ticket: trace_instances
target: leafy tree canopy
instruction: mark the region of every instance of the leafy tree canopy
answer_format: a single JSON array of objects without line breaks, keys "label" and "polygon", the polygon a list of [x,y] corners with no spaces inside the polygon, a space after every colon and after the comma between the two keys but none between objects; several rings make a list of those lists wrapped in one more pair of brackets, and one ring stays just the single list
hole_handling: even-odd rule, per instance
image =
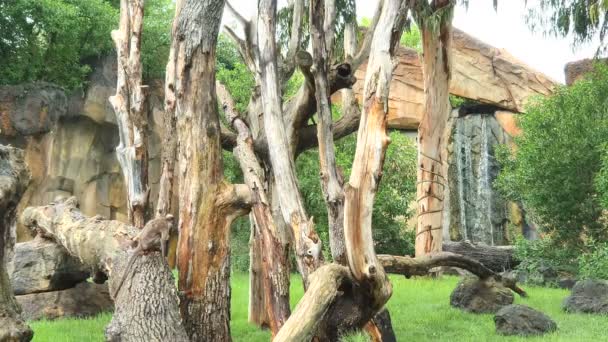
[{"label": "leafy tree canopy", "polygon": [[[0,31],[3,37],[0,41],[0,84],[14,84],[35,81],[48,81],[70,89],[81,87],[91,69],[90,64],[98,57],[111,52],[113,45],[110,32],[118,26],[118,1],[110,0],[0,0]],[[170,41],[170,30],[174,4],[171,0],[147,0],[146,4],[142,48],[142,56],[144,68],[144,77],[149,78],[160,77],[165,69]]]}]

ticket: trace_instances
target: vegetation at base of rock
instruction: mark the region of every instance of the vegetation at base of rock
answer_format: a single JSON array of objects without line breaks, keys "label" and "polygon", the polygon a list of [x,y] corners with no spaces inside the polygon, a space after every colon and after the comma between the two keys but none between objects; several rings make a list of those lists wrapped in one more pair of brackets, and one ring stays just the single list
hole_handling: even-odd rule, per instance
[{"label": "vegetation at base of rock", "polygon": [[583,254],[578,258],[579,266],[579,277],[585,279],[608,279],[608,242],[601,243],[597,243],[591,240],[588,244],[590,247],[591,252]]},{"label": "vegetation at base of rock", "polygon": [[[496,335],[493,314],[469,314],[449,306],[449,296],[459,280],[455,277],[444,277],[440,279],[422,278],[406,279],[400,276],[391,276],[394,289],[399,295],[392,298],[388,305],[394,324],[397,340],[434,341],[440,340],[451,341],[493,341],[508,342],[525,341],[517,337],[503,337]],[[558,331],[544,336],[524,339],[529,342],[542,341],[560,342],[581,341],[600,341],[605,339],[608,316],[565,313],[561,308],[561,301],[569,294],[567,290],[527,287],[530,297],[525,299],[516,296],[515,303],[526,305],[541,311],[555,320],[559,327]],[[31,322],[35,334],[33,342],[53,342],[58,341],[73,342],[103,340],[103,328],[111,318],[111,314],[104,314],[91,319],[71,319]],[[234,342],[245,341],[260,342],[269,340],[270,334],[247,323],[247,306],[242,304],[247,301],[248,291],[248,275],[240,273],[232,273],[232,313],[231,328]],[[292,305],[302,296],[301,282],[298,276],[293,276],[291,283]],[[363,334],[356,334],[343,340],[349,342],[370,340]]]},{"label": "vegetation at base of rock", "polygon": [[608,68],[599,64],[593,74],[569,87],[559,87],[551,97],[537,98],[528,105],[526,115],[520,116],[518,121],[523,133],[514,139],[515,145],[513,154],[506,146],[502,148],[497,155],[503,166],[496,185],[507,198],[522,202],[528,216],[541,232],[541,241],[519,244],[524,267],[546,260],[564,267],[576,269],[578,265],[577,256],[592,253],[595,245],[587,242],[602,243],[608,241],[608,231],[604,213],[606,202],[601,200],[608,194],[608,172],[601,160],[606,158],[605,146],[608,141]]}]

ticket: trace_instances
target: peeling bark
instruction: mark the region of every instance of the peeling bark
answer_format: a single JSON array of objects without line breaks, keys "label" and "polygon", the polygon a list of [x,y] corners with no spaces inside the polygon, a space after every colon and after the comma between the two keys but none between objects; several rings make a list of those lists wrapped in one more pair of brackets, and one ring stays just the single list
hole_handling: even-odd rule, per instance
[{"label": "peeling bark", "polygon": [[127,188],[128,212],[129,222],[140,229],[144,226],[149,194],[148,181],[148,161],[147,144],[148,140],[146,112],[144,108],[145,100],[144,87],[142,83],[142,70],[140,58],[141,35],[143,26],[144,0],[120,0],[120,18],[119,29],[112,31],[112,36],[117,52],[117,81],[116,94],[108,98],[115,112],[119,130],[119,144],[116,149],[117,158],[122,170]]},{"label": "peeling bark", "polygon": [[0,253],[0,341],[30,341],[33,336],[33,332],[20,316],[21,308],[15,299],[7,268],[7,264],[12,258],[14,245],[16,240],[15,221],[17,205],[29,182],[30,176],[25,164],[23,151],[14,148],[0,145]]},{"label": "peeling bark", "polygon": [[443,159],[442,152],[445,145],[443,138],[450,111],[449,94],[449,85],[451,74],[451,67],[450,46],[452,38],[451,19],[454,5],[452,1],[440,1],[431,5],[425,2],[420,2],[414,14],[422,34],[423,52],[423,68],[425,95],[425,112],[418,129],[418,143],[417,210],[417,224],[415,248],[416,257],[440,251],[443,237],[442,222],[444,187],[447,187],[446,174],[447,163]]},{"label": "peeling bark", "polygon": [[[344,247],[344,202],[343,179],[338,169],[335,158],[335,150],[332,129],[332,120],[331,103],[327,75],[329,59],[329,52],[333,43],[333,34],[325,34],[328,30],[333,32],[333,19],[328,20],[328,16],[335,16],[335,3],[331,0],[326,3],[322,0],[312,0],[310,4],[310,24],[313,53],[313,70],[318,121],[317,132],[319,147],[319,158],[321,185],[328,213],[331,251],[334,261],[340,264],[346,265],[346,257]],[[320,21],[325,17],[325,22]]]},{"label": "peeling bark", "polygon": [[277,64],[276,29],[276,0],[260,0],[258,6],[258,23],[257,27],[259,50],[258,70],[261,83],[261,98],[264,115],[263,119],[269,150],[269,157],[273,172],[278,177],[274,178],[276,185],[279,189],[278,198],[283,219],[290,226],[293,238],[297,264],[305,285],[308,283],[308,276],[322,263],[321,242],[316,232],[313,221],[306,213],[301,195],[298,188],[293,155],[290,151],[288,138],[281,108],[281,101]]},{"label": "peeling bark", "polygon": [[174,280],[170,270],[160,252],[154,251],[136,258],[131,269],[125,269],[132,252],[131,246],[137,237],[139,231],[134,227],[118,221],[106,220],[99,217],[86,217],[78,209],[76,200],[74,196],[65,201],[39,207],[29,207],[23,212],[22,221],[24,225],[63,246],[72,255],[78,258],[85,265],[109,275],[111,294],[125,271],[129,272],[115,300],[115,309],[112,321],[106,329],[106,339],[113,341],[188,341],[179,312],[177,303],[178,299]]},{"label": "peeling bark", "polygon": [[231,186],[224,182],[220,140],[220,127],[215,88],[215,52],[218,33],[224,5],[223,0],[208,0],[202,1],[184,0],[176,10],[175,27],[173,41],[178,42],[175,49],[176,55],[175,85],[177,97],[176,109],[178,142],[179,202],[179,234],[177,261],[179,280],[180,308],[188,336],[193,340],[230,341],[229,233],[232,220],[242,213],[230,203]]},{"label": "peeling bark", "polygon": [[[255,155],[251,133],[248,127],[236,111],[235,106],[228,92],[219,82],[217,86],[219,96],[227,118],[238,133],[237,144],[233,152],[238,161],[244,176],[245,182],[252,194],[253,198],[250,218],[252,219],[252,243],[257,245],[252,251],[259,254],[252,257],[252,267],[259,268],[251,274],[256,277],[261,277],[262,289],[257,286],[251,296],[256,296],[261,289],[260,300],[257,306],[263,305],[266,310],[266,314],[256,313],[256,319],[261,324],[268,324],[273,335],[276,334],[290,315],[289,298],[289,272],[288,253],[272,214],[267,193],[265,187],[263,170]],[[268,319],[257,319],[261,316]],[[252,277],[252,281],[257,279]]]}]

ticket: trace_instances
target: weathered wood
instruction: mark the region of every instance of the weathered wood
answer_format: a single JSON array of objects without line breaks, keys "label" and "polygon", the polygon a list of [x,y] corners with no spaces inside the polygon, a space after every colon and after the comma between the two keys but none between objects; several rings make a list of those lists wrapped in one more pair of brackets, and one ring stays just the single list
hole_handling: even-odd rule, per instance
[{"label": "weathered wood", "polygon": [[29,207],[23,212],[22,221],[25,226],[47,237],[51,238],[66,249],[70,254],[80,259],[83,264],[102,271],[110,277],[110,289],[112,293],[125,271],[131,272],[126,278],[121,290],[115,299],[115,311],[111,322],[106,329],[106,337],[110,340],[133,341],[150,341],[157,340],[188,341],[179,312],[177,303],[178,299],[174,280],[167,264],[159,252],[152,252],[136,258],[130,271],[125,269],[132,250],[128,247],[133,244],[139,232],[136,228],[117,221],[103,219],[99,217],[86,217],[79,211],[75,196],[65,201],[39,207]]},{"label": "weathered wood", "polygon": [[513,269],[521,262],[514,257],[514,246],[490,246],[482,244],[474,244],[466,241],[458,242],[454,242],[444,241],[442,248],[443,252],[450,252],[468,257],[478,261],[490,269],[495,272],[501,272]]},{"label": "weathered wood", "polygon": [[305,284],[308,284],[308,276],[319,266],[323,259],[321,251],[321,241],[316,233],[313,221],[307,216],[302,197],[298,188],[293,155],[291,151],[281,108],[281,96],[278,77],[276,35],[276,0],[260,0],[258,6],[258,16],[257,27],[259,50],[258,70],[261,82],[260,92],[263,111],[263,122],[269,149],[269,159],[273,170],[275,183],[278,188],[278,200],[284,221],[288,223],[293,237],[297,264]]},{"label": "weathered wood", "polygon": [[30,341],[33,336],[33,332],[20,316],[21,308],[15,299],[8,273],[11,267],[6,265],[12,258],[14,245],[16,240],[15,221],[17,205],[29,182],[30,176],[25,164],[23,151],[15,148],[0,145],[0,263],[0,341]]},{"label": "weathered wood", "polygon": [[215,56],[218,33],[224,6],[224,0],[184,0],[176,10],[176,28],[173,39],[178,42],[176,53],[175,85],[177,97],[176,109],[178,145],[179,192],[179,233],[177,264],[179,273],[180,307],[187,333],[191,340],[230,341],[229,235],[231,222],[238,216],[248,213],[250,204],[247,198],[251,196],[247,187],[226,184],[223,177],[221,134],[215,83]]},{"label": "weathered wood", "polygon": [[446,167],[441,154],[446,143],[442,140],[450,112],[449,93],[449,85],[451,73],[451,65],[450,46],[452,37],[451,22],[454,3],[448,0],[431,3],[419,2],[413,12],[421,32],[423,48],[423,67],[425,98],[424,114],[418,129],[418,161],[417,184],[417,221],[415,251],[417,257],[441,250],[442,238],[442,222],[444,189],[447,185],[446,176]]},{"label": "weathered wood", "polygon": [[148,140],[147,118],[144,106],[145,102],[144,86],[142,84],[142,68],[140,58],[141,37],[143,24],[144,0],[120,0],[120,18],[119,29],[112,31],[112,38],[115,44],[117,55],[117,81],[116,94],[108,98],[115,112],[119,131],[119,144],[116,148],[117,159],[121,167],[127,188],[128,211],[129,221],[138,228],[143,228],[145,221],[145,213],[147,208],[149,192],[148,181],[148,154],[147,150]]},{"label": "weathered wood", "polygon": [[347,267],[334,264],[330,264],[321,267],[315,272],[310,275],[309,286],[288,320],[273,341],[275,342],[310,341],[314,335],[318,324],[325,319],[325,315],[333,302],[340,294],[339,290],[344,281],[349,279],[350,273]]},{"label": "weathered wood", "polygon": [[[218,83],[217,87],[218,95],[227,119],[238,133],[237,144],[233,152],[238,161],[244,176],[245,183],[253,195],[253,200],[250,218],[252,219],[252,242],[260,245],[254,250],[261,255],[255,257],[259,263],[262,280],[263,288],[258,290],[263,290],[263,305],[267,312],[265,316],[269,318],[267,322],[274,337],[290,315],[289,298],[289,275],[288,253],[274,220],[263,180],[264,172],[255,155],[251,133],[247,125],[237,113],[234,103],[225,87]],[[251,293],[252,297],[258,293]]]},{"label": "weathered wood", "polygon": [[[346,265],[346,258],[344,246],[344,200],[343,179],[336,163],[334,141],[332,131],[332,117],[330,96],[327,76],[328,72],[329,56],[333,43],[333,36],[327,35],[325,30],[333,31],[333,18],[328,20],[328,16],[335,15],[335,3],[331,0],[326,2],[322,0],[311,0],[310,5],[310,25],[313,53],[313,70],[318,122],[317,129],[321,186],[328,213],[330,244],[334,261],[340,264]],[[321,21],[325,18],[325,22]]]},{"label": "weathered wood", "polygon": [[522,289],[518,287],[514,279],[504,278],[499,274],[493,271],[478,261],[468,257],[448,252],[439,252],[413,258],[408,256],[378,255],[378,259],[389,273],[401,274],[407,277],[428,275],[430,270],[436,267],[443,266],[447,266],[460,268],[469,271],[483,280],[491,277],[500,282],[502,282],[505,287],[509,288],[523,297],[527,296],[526,292]]}]

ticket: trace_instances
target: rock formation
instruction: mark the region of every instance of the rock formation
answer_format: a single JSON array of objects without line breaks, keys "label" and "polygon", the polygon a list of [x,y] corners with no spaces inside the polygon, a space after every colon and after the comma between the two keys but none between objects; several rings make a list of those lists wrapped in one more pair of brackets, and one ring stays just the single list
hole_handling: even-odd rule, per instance
[{"label": "rock formation", "polygon": [[494,313],[503,307],[513,303],[514,297],[511,291],[502,284],[491,279],[483,280],[472,277],[464,277],[458,284],[450,296],[450,305],[468,312],[475,313]]},{"label": "rock formation", "polygon": [[587,74],[593,71],[595,61],[606,64],[608,61],[605,57],[600,59],[584,59],[567,63],[564,69],[565,73],[566,83],[567,85],[571,85],[582,78]]},{"label": "rock formation", "polygon": [[[98,214],[111,219],[126,220],[126,191],[115,154],[115,148],[118,143],[118,131],[108,97],[113,94],[116,81],[115,56],[100,59],[89,78],[86,92],[78,91],[69,95],[62,89],[47,83],[0,87],[0,143],[21,147],[25,152],[25,159],[32,172],[32,181],[19,206],[19,213],[25,206],[46,204],[59,197],[77,196],[83,213],[92,216]],[[159,174],[161,124],[159,110],[162,106],[162,95],[155,93],[158,88],[153,86],[149,102],[150,151],[150,168],[151,200],[156,197]],[[29,239],[29,234],[19,225],[17,238],[21,241]]]},{"label": "rock formation", "polygon": [[563,305],[563,309],[568,312],[581,313],[608,314],[608,280],[584,280],[576,283],[572,290],[571,295],[564,300]]},{"label": "rock formation", "polygon": [[[459,96],[479,102],[492,104],[511,112],[523,112],[525,103],[530,96],[551,94],[555,84],[553,80],[527,66],[504,50],[492,46],[476,39],[462,31],[455,28],[452,47],[452,77],[450,87],[451,94]],[[391,84],[389,104],[389,127],[416,130],[423,114],[423,77],[418,52],[410,48],[400,47],[396,54],[399,59]],[[365,64],[354,73],[358,80],[353,89],[360,98],[363,92],[363,80],[365,76]]]}]

